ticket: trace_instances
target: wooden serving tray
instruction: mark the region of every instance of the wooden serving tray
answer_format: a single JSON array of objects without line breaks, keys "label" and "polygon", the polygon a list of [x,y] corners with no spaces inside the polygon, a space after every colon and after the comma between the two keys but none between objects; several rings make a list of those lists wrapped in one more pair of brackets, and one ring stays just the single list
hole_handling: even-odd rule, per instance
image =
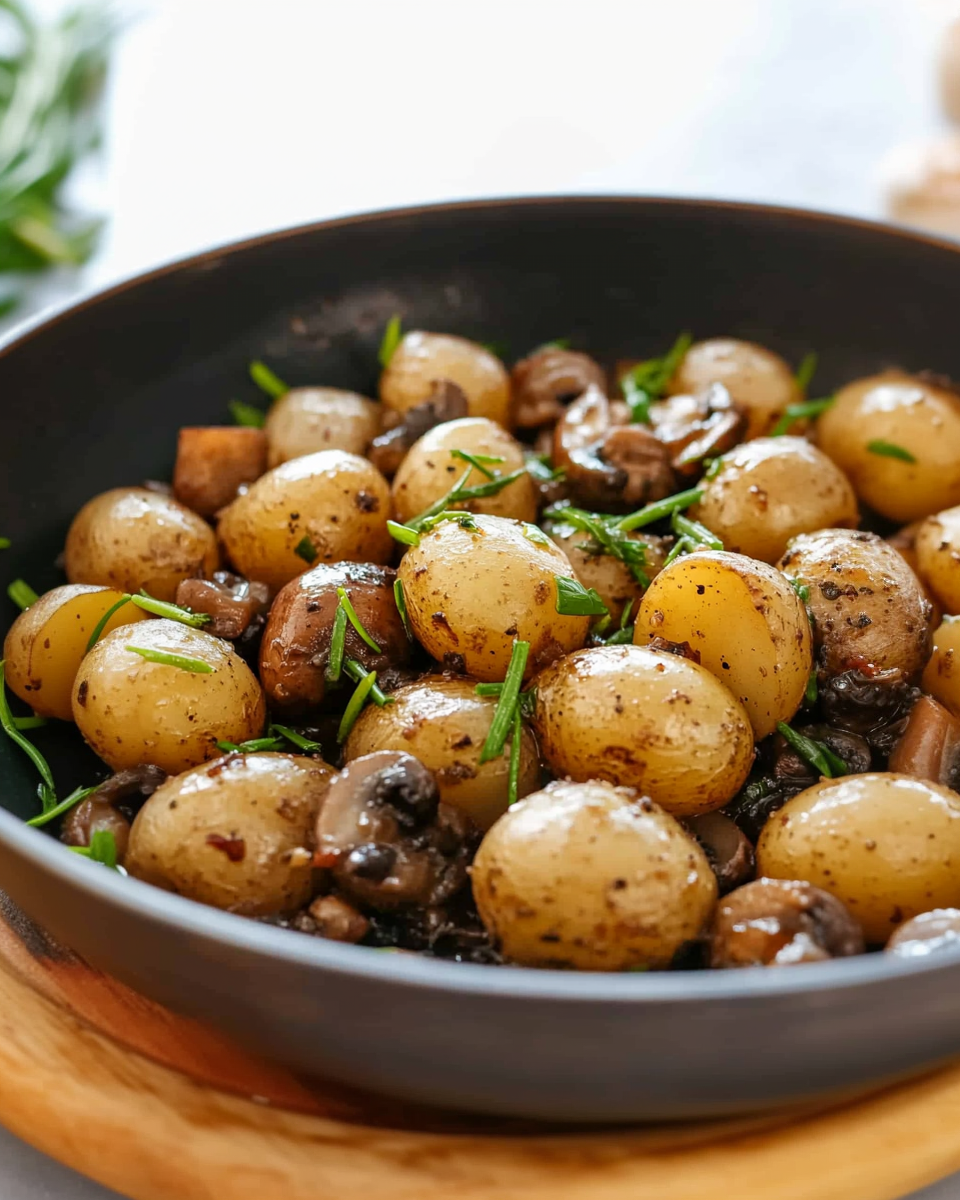
[{"label": "wooden serving tray", "polygon": [[847,1105],[743,1119],[598,1131],[561,1130],[513,1120],[447,1114],[298,1077],[252,1056],[209,1028],[166,1010],[96,971],[56,944],[0,898],[0,1122],[36,1148],[135,1200],[366,1200],[381,1195],[400,1200],[709,1200],[732,1190],[739,1200],[897,1200],[960,1169],[960,1064]]}]

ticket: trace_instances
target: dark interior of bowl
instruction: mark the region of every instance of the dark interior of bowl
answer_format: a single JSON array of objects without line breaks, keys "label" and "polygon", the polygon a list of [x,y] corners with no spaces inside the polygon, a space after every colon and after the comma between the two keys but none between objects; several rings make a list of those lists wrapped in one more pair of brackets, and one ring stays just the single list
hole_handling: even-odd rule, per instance
[{"label": "dark interior of bowl", "polygon": [[[559,336],[607,361],[662,352],[683,328],[700,337],[727,334],[760,341],[796,363],[812,348],[821,356],[814,393],[891,364],[960,375],[956,316],[960,294],[960,254],[923,239],[815,215],[742,206],[623,198],[476,203],[356,218],[272,236],[185,262],[105,293],[33,327],[0,351],[0,533],[13,542],[0,556],[0,584],[21,576],[41,591],[63,580],[55,564],[71,517],[88,497],[111,486],[170,477],[179,426],[227,423],[230,398],[264,402],[246,373],[251,357],[263,358],[291,385],[321,383],[375,394],[379,340],[388,317],[399,312],[405,326],[453,332],[506,346],[508,359]],[[54,764],[61,790],[95,778],[96,762],[66,729],[47,728],[35,738]],[[35,775],[19,750],[0,741],[0,804],[22,818],[36,812]],[[591,1106],[587,1091],[564,1111],[621,1116],[647,1111],[628,1085],[612,1087],[622,1103]],[[960,1047],[960,1030],[954,1028],[952,1045],[941,1039],[873,1069],[879,1075]],[[53,882],[40,907],[53,924],[74,896]],[[463,1074],[458,1090],[426,1087],[430,1098],[469,1105],[469,1079]],[[528,1097],[513,1106],[529,1113],[558,1107],[545,1096],[555,1085],[544,1070],[541,1103]],[[204,1006],[168,981],[152,989],[189,1010]],[[687,1100],[665,1107],[675,1112],[723,1108],[717,1100]],[[479,1107],[512,1107],[488,1089],[474,1096]],[[258,1040],[270,1053],[285,1054],[277,1031]],[[118,952],[102,950],[103,964],[124,974]],[[6,599],[5,626],[17,611]],[[141,966],[135,981],[152,987]],[[723,1091],[713,1070],[713,1091]]]}]

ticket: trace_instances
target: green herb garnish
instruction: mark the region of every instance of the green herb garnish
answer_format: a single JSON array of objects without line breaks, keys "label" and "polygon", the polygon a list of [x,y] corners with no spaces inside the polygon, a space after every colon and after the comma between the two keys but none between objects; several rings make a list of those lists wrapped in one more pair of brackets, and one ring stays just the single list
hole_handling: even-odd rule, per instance
[{"label": "green herb garnish", "polygon": [[525,465],[528,472],[536,479],[543,482],[561,481],[566,478],[566,472],[564,468],[552,468],[549,455],[545,454],[528,454],[526,458]]},{"label": "green herb garnish", "polygon": [[537,353],[550,350],[565,350],[570,348],[571,340],[566,337],[562,337],[544,343],[535,348],[535,350],[531,351],[531,355]]},{"label": "green herb garnish", "polygon": [[106,626],[112,616],[133,599],[130,594],[124,593],[114,604],[107,609],[95,626],[91,634],[86,647],[87,654],[91,651],[101,637]]},{"label": "green herb garnish", "polygon": [[781,436],[786,434],[792,425],[802,420],[814,419],[831,408],[835,402],[835,395],[820,399],[801,402],[789,405],[771,431],[770,436]]},{"label": "green herb garnish", "polygon": [[817,369],[819,358],[815,351],[810,351],[805,355],[800,364],[795,375],[795,382],[801,394],[806,395],[809,386]]},{"label": "green herb garnish", "polygon": [[917,459],[912,453],[902,446],[880,439],[874,439],[867,443],[867,449],[870,453],[880,456],[888,457],[909,463],[916,463]]},{"label": "green herb garnish", "polygon": [[550,546],[550,540],[544,532],[537,525],[526,522],[523,522],[523,535],[530,541],[535,544],[543,546]]},{"label": "green herb garnish", "polygon": [[348,620],[366,645],[377,654],[381,654],[381,649],[365,629],[360,620],[344,588],[338,586],[337,591],[340,605],[345,612]]},{"label": "green herb garnish", "polygon": [[285,383],[268,367],[261,360],[253,360],[249,366],[249,374],[251,379],[262,391],[273,399],[278,399],[290,390],[289,386]]},{"label": "green herb garnish", "polygon": [[555,611],[562,615],[587,616],[602,616],[608,613],[608,609],[595,589],[586,589],[578,580],[560,576],[555,576],[557,591]]},{"label": "green herb garnish", "polygon": [[470,453],[460,449],[453,449],[449,451],[451,457],[467,462],[488,479],[494,479],[497,475],[489,469],[489,465],[501,464],[505,461],[503,456]]},{"label": "green herb garnish", "polygon": [[690,507],[698,502],[704,494],[701,488],[693,488],[675,494],[662,500],[647,505],[643,508],[618,520],[617,525],[621,531],[626,532],[647,526],[665,518],[671,517],[673,513]]},{"label": "green herb garnish", "polygon": [[151,596],[144,589],[138,594],[128,596],[132,603],[141,609],[159,617],[170,619],[194,628],[199,628],[211,622],[212,618],[208,613],[196,612],[170,602],[162,601]]},{"label": "green herb garnish", "polygon": [[250,404],[236,400],[231,400],[229,404],[229,410],[236,424],[240,426],[261,428],[265,425],[266,413],[262,410]]},{"label": "green herb garnish", "polygon": [[631,409],[631,422],[650,424],[650,406],[660,398],[692,344],[692,336],[685,332],[680,335],[667,353],[663,357],[650,359],[640,363],[625,374],[620,381],[625,400]]},{"label": "green herb garnish", "polygon": [[10,599],[24,612],[39,599],[38,595],[23,579],[16,579],[8,586],[7,593]]},{"label": "green herb garnish", "polygon": [[224,740],[219,740],[215,743],[219,749],[225,753],[248,753],[273,752],[283,750],[283,738],[267,736],[257,739],[248,740],[238,744]]},{"label": "green herb garnish", "polygon": [[777,722],[777,729],[792,748],[824,777],[831,778],[848,773],[848,765],[823,743],[799,733],[783,722]]},{"label": "green herb garnish", "polygon": [[304,753],[309,754],[322,754],[322,747],[320,743],[309,739],[284,725],[271,723],[268,731],[270,735],[276,735],[289,742]]},{"label": "green herb garnish", "polygon": [[724,465],[723,455],[703,460],[703,479],[708,481],[714,479],[720,472]]},{"label": "green herb garnish", "polygon": [[440,524],[447,522],[455,522],[462,528],[472,531],[479,531],[479,527],[472,513],[461,510],[445,511],[423,519],[420,526],[421,532],[425,533],[430,531]]},{"label": "green herb garnish", "polygon": [[401,580],[397,578],[394,583],[393,587],[395,603],[406,633],[408,640],[412,642],[414,638],[408,615],[403,585]]},{"label": "green herb garnish", "polygon": [[672,518],[673,531],[697,545],[706,547],[712,550],[723,550],[723,542],[704,525],[683,515],[680,511],[674,511]]},{"label": "green herb garnish", "polygon": [[546,510],[544,517],[589,534],[591,541],[580,547],[589,554],[611,556],[621,561],[627,566],[635,580],[645,587],[649,586],[650,580],[642,568],[646,563],[646,550],[644,543],[628,536],[619,525],[619,518],[606,514],[597,514],[566,506],[557,506]]},{"label": "green herb garnish", "polygon": [[0,550],[5,550],[10,548],[12,544],[10,539],[6,537],[0,537]]},{"label": "green herb garnish", "polygon": [[45,758],[28,739],[17,728],[6,694],[4,667],[4,661],[0,659],[0,726],[10,739],[17,744],[30,759],[40,774],[41,782],[38,792],[44,814],[48,812],[56,805],[56,792],[51,770]]},{"label": "green herb garnish", "polygon": [[406,523],[406,528],[418,531],[426,520],[469,500],[488,497],[497,494],[526,473],[526,466],[506,475],[498,475],[482,484],[467,487],[467,482],[474,468],[470,465],[465,472],[450,491],[426,510]]},{"label": "green herb garnish", "polygon": [[518,801],[519,778],[522,744],[522,718],[519,702],[515,708],[512,726],[508,778],[508,808]]},{"label": "green herb garnish", "polygon": [[30,716],[18,717],[14,717],[14,723],[17,729],[21,731],[45,727],[47,724],[47,718],[36,714]]},{"label": "green herb garnish", "polygon": [[347,621],[347,613],[343,606],[338,604],[334,617],[328,661],[325,671],[325,681],[334,685],[339,681],[342,669]]},{"label": "green herb garnish", "polygon": [[680,556],[696,548],[696,543],[689,538],[684,536],[677,539],[664,561],[662,570],[664,569],[675,561]]},{"label": "green herb garnish", "polygon": [[504,340],[495,340],[487,342],[480,343],[489,353],[502,360],[506,359],[509,353],[509,344]]},{"label": "green herb garnish", "polygon": [[[358,662],[349,658],[344,664],[344,670],[354,682],[359,682],[366,678],[371,673]],[[395,703],[393,697],[386,695],[378,685],[374,683],[370,692],[370,698],[379,708]]]},{"label": "green herb garnish", "polygon": [[530,649],[530,642],[514,640],[509,666],[499,694],[498,704],[479,759],[480,765],[501,755],[509,732],[514,727],[519,700],[520,691]]},{"label": "green herb garnish", "polygon": [[32,827],[42,827],[65,814],[90,795],[98,791],[101,785],[97,784],[89,787],[77,788],[63,800],[33,818],[28,819],[25,823]]},{"label": "green herb garnish", "polygon": [[114,835],[110,830],[97,830],[90,836],[90,842],[88,846],[68,846],[69,850],[87,858],[111,869],[117,870],[117,850]]},{"label": "green herb garnish", "polygon": [[312,565],[316,560],[318,556],[318,552],[314,544],[309,535],[304,535],[294,549],[294,553],[306,562]]},{"label": "green herb garnish", "polygon": [[378,353],[378,359],[382,368],[387,368],[394,354],[402,339],[402,331],[401,318],[399,314],[394,314],[387,322]]},{"label": "green herb garnish", "polygon": [[634,636],[635,628],[630,619],[635,602],[635,598],[631,598],[622,612],[618,630],[606,640],[606,645],[632,644]]},{"label": "green herb garnish", "polygon": [[371,693],[376,684],[377,673],[372,671],[361,679],[353,693],[342,716],[338,731],[337,740],[341,744],[345,741]]},{"label": "green herb garnish", "polygon": [[418,546],[420,542],[420,537],[417,531],[407,525],[398,523],[388,519],[386,523],[387,530],[392,538],[402,544],[410,546]]},{"label": "green herb garnish", "polygon": [[796,578],[788,577],[788,581],[793,589],[804,604],[808,603],[810,596],[810,589],[808,585]]},{"label": "green herb garnish", "polygon": [[148,662],[175,667],[192,673],[203,674],[213,673],[214,669],[211,665],[200,659],[155,649],[128,645],[125,649],[138,655]]},{"label": "green herb garnish", "polygon": [[817,669],[814,667],[811,671],[804,694],[804,702],[809,708],[816,704],[818,697],[818,688]]}]

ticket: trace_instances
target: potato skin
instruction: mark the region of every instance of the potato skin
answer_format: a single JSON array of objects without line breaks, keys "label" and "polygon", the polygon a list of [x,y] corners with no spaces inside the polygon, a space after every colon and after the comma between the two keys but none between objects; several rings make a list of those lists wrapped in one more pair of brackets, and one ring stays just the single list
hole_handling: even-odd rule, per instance
[{"label": "potato skin", "polygon": [[[3,647],[6,682],[12,691],[42,716],[71,721],[73,685],[91,635],[102,617],[121,597],[122,593],[110,588],[83,584],[67,584],[47,592],[17,618],[6,635]],[[147,613],[130,603],[117,610],[104,627],[104,635],[123,625],[130,625],[149,618]]]},{"label": "potato skin", "polygon": [[[895,370],[852,382],[838,392],[835,404],[819,418],[816,428],[819,446],[846,473],[860,498],[878,512],[897,522],[909,522],[960,503],[960,398],[953,391]],[[912,463],[871,452],[866,446],[873,440],[885,441],[905,449],[916,461]]]},{"label": "potato skin", "polygon": [[[445,675],[431,675],[391,692],[394,703],[381,709],[370,704],[356,721],[344,748],[345,763],[382,749],[410,753],[435,774],[441,800],[467,813],[480,829],[488,829],[508,808],[509,745],[502,756],[480,764],[480,755],[496,710],[496,697],[477,697],[474,679]],[[540,781],[539,755],[533,732],[523,725],[518,796],[523,797],[537,788]]]},{"label": "potato skin", "polygon": [[634,643],[643,647],[657,636],[678,643],[686,642],[700,655],[699,662],[737,696],[747,712],[758,740],[774,732],[778,721],[788,722],[800,707],[813,665],[811,627],[803,604],[785,577],[773,568],[746,556],[724,552],[704,551],[680,557],[659,574],[644,597],[636,614]]},{"label": "potato skin", "polygon": [[856,527],[859,518],[855,493],[850,483],[833,461],[804,438],[783,436],[758,438],[721,456],[719,472],[701,484],[704,497],[689,514],[704,524],[722,540],[725,548],[773,564],[784,554],[791,537],[827,527]]},{"label": "potato skin", "polygon": [[946,614],[960,613],[960,506],[939,513],[926,519],[919,528],[914,543],[918,573]]},{"label": "potato skin", "polygon": [[695,343],[691,346],[667,388],[668,394],[698,393],[713,383],[721,383],[726,387],[735,403],[748,416],[748,426],[744,441],[768,434],[789,405],[802,400],[792,369],[779,355],[757,344],[730,338],[715,338]]},{"label": "potato skin", "polygon": [[946,616],[933,635],[933,649],[931,657],[923,673],[921,684],[923,691],[944,705],[956,716],[960,716],[960,617]]},{"label": "potato skin", "polygon": [[[444,496],[465,473],[468,465],[448,452],[458,448],[469,453],[503,457],[503,461],[494,468],[507,475],[523,467],[525,462],[522,448],[499,424],[486,418],[467,417],[438,425],[423,436],[411,447],[395,476],[392,487],[392,498],[395,520],[406,522],[422,513]],[[456,506],[476,512],[534,522],[537,515],[536,487],[530,474],[526,473],[494,496],[481,498]],[[475,467],[467,480],[468,486],[475,486],[488,481]]]},{"label": "potato skin", "polygon": [[96,584],[134,593],[143,589],[156,598],[173,602],[178,583],[193,576],[209,577],[220,563],[214,533],[202,518],[171,497],[146,488],[114,488],[91,499],[76,514],[66,537],[65,570],[69,582]]},{"label": "potato skin", "polygon": [[579,781],[598,779],[638,789],[676,817],[717,810],[738,792],[752,765],[754,741],[748,716],[740,702],[704,667],[672,654],[637,646],[623,645],[583,649],[556,662],[537,677],[533,723],[543,756],[555,774]]},{"label": "potato skin", "polygon": [[[609,555],[591,554],[587,548],[593,543],[590,535],[561,522],[546,525],[546,531],[553,541],[567,556],[579,581],[587,588],[594,588],[608,608],[612,624],[619,622],[626,606],[633,600],[634,606],[631,611],[635,615],[636,603],[644,593],[644,585],[635,578],[625,563]],[[645,560],[642,569],[649,580],[654,579],[662,567],[666,555],[661,538],[637,531],[629,537],[645,545]]]},{"label": "potato skin", "polygon": [[536,967],[572,967],[583,970],[607,971],[666,966],[683,943],[697,936],[710,917],[718,895],[715,878],[703,851],[672,817],[634,791],[595,781],[579,783],[555,782],[512,807],[484,837],[472,868],[473,892],[482,920],[510,961]]},{"label": "potato skin", "polygon": [[510,383],[508,374],[501,360],[479,344],[457,336],[412,330],[403,336],[380,380],[378,395],[386,408],[403,413],[428,399],[435,380],[447,379],[457,384],[466,394],[469,416],[490,418],[506,428],[510,428]]},{"label": "potato skin", "polygon": [[814,646],[819,662],[832,674],[869,663],[878,668],[898,667],[910,678],[920,673],[929,658],[931,607],[916,576],[899,553],[872,532],[826,529],[796,537],[777,567],[789,577],[809,586],[808,604],[814,619]]},{"label": "potato skin", "polygon": [[317,811],[334,771],[314,758],[271,753],[226,756],[167,780],[144,804],[133,824],[125,864],[133,877],[215,907],[251,916],[293,912],[311,899],[313,831]]},{"label": "potato skin", "polygon": [[[122,627],[102,638],[82,661],[76,677],[72,703],[74,720],[87,743],[115,771],[151,762],[173,775],[219,755],[218,739],[238,743],[261,735],[265,718],[265,702],[258,680],[229,643],[166,618],[145,622],[133,630]],[[202,660],[213,668],[212,673],[203,674],[149,661],[127,649],[128,644]]]},{"label": "potato skin", "polygon": [[[389,515],[389,488],[385,479],[367,459],[331,449],[293,459],[267,472],[224,511],[217,531],[230,559],[241,574],[277,589],[317,563],[345,561],[383,563],[388,562],[394,547],[385,525]],[[315,563],[308,562],[295,551],[307,537],[317,552]]]},{"label": "potato skin", "polygon": [[955,867],[960,858],[960,797],[949,788],[903,775],[876,772],[823,781],[794,797],[767,822],[757,844],[757,873],[774,878],[805,880],[835,895],[862,926],[868,943],[884,943],[897,924],[928,909],[960,905],[960,876]]},{"label": "potato skin", "polygon": [[355,455],[364,455],[370,442],[380,431],[380,406],[373,401],[354,392],[333,388],[302,387],[290,390],[273,402],[268,412],[264,426],[268,447],[267,467],[272,468],[292,459],[324,450],[339,450]]},{"label": "potato skin", "polygon": [[481,514],[474,517],[478,530],[463,529],[454,521],[441,523],[421,537],[420,544],[406,551],[398,570],[414,635],[435,659],[458,661],[457,669],[485,682],[504,679],[515,640],[529,641],[528,677],[545,664],[583,645],[588,633],[591,617],[561,615],[556,612],[557,576],[572,578],[574,573],[565,555],[551,542],[548,546],[527,537],[523,523]]}]

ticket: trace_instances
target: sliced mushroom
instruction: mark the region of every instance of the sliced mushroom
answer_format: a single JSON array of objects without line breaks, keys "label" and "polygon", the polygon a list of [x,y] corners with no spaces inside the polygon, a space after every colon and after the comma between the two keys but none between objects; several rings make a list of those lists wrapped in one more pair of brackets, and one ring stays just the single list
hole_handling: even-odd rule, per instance
[{"label": "sliced mushroom", "polygon": [[317,897],[308,907],[306,911],[315,924],[315,931],[318,936],[341,942],[355,944],[362,940],[370,928],[370,921],[354,907],[341,897],[330,895]]},{"label": "sliced mushroom", "polygon": [[747,427],[747,417],[737,408],[724,385],[715,383],[696,395],[676,395],[653,405],[650,413],[651,421],[657,436],[668,449],[673,469],[682,475],[697,475],[704,459],[729,450],[740,441]]},{"label": "sliced mushroom", "polygon": [[63,822],[60,839],[65,845],[88,846],[92,835],[99,831],[107,831],[113,834],[117,850],[118,861],[122,863],[128,844],[132,817],[142,804],[168,777],[161,768],[151,764],[143,765],[116,773],[102,782],[94,793],[84,799],[67,814]]},{"label": "sliced mushroom", "polygon": [[563,415],[564,407],[592,387],[604,392],[606,385],[605,373],[598,363],[585,354],[560,348],[548,347],[537,351],[516,363],[511,373],[514,423],[519,429],[534,429],[554,424]]},{"label": "sliced mushroom", "polygon": [[216,571],[211,580],[189,579],[179,583],[176,594],[176,603],[195,612],[209,614],[212,619],[204,630],[215,636],[230,640],[240,639],[258,619],[266,613],[270,606],[271,592],[266,584],[251,581],[227,571]]},{"label": "sliced mushroom", "polygon": [[402,421],[374,438],[369,448],[367,456],[383,475],[390,479],[396,473],[407,453],[417,440],[436,426],[468,416],[468,403],[466,395],[461,387],[452,381],[443,379],[433,381],[431,394],[426,401],[406,411],[403,415]]},{"label": "sliced mushroom", "polygon": [[683,823],[704,851],[717,879],[719,893],[723,895],[751,880],[755,871],[755,856],[752,844],[731,818],[720,812],[711,812],[685,819]]},{"label": "sliced mushroom", "polygon": [[960,721],[932,697],[924,695],[916,703],[911,710],[904,730],[890,755],[888,770],[955,787],[960,780]]},{"label": "sliced mushroom", "polygon": [[945,952],[960,950],[960,909],[948,908],[928,911],[910,919],[899,926],[890,937],[885,947],[886,952],[900,957],[911,958],[924,957]]},{"label": "sliced mushroom", "polygon": [[734,890],[718,905],[710,935],[710,963],[713,968],[735,968],[751,966],[781,966],[820,961],[863,953],[864,941],[861,929],[841,902],[828,893],[806,882],[762,878]]},{"label": "sliced mushroom", "polygon": [[466,882],[467,867],[476,843],[476,832],[466,815],[440,802],[435,777],[412,755],[391,751],[381,751],[353,760],[332,783],[320,808],[316,828],[316,866],[329,871],[334,886],[349,899],[373,911],[388,911],[404,906],[425,907],[439,904],[453,896]]},{"label": "sliced mushroom", "polygon": [[857,734],[868,742],[871,748],[881,755],[888,755],[905,727],[907,716],[921,694],[918,688],[910,684],[898,667],[878,670],[867,665],[851,665],[851,669],[820,679],[819,696],[822,713],[831,727]]}]

